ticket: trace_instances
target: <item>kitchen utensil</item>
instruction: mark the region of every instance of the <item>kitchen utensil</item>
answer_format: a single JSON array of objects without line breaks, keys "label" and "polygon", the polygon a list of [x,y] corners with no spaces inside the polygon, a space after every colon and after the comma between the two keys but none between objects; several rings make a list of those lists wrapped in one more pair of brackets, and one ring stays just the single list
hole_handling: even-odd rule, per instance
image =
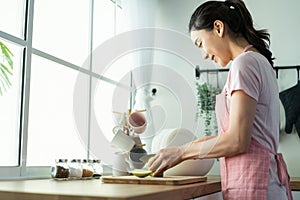
[{"label": "kitchen utensil", "polygon": [[145,184],[164,185],[179,185],[188,184],[192,183],[203,182],[207,180],[207,177],[203,176],[174,176],[158,177],[154,177],[148,176],[144,178],[140,178],[135,176],[125,176],[117,177],[107,176],[103,176],[101,180],[105,183],[113,183],[132,184]]},{"label": "kitchen utensil", "polygon": [[146,150],[141,147],[143,146],[134,146],[136,147],[132,148],[129,154],[130,160],[132,167],[136,169],[140,169],[144,167],[145,165],[145,163],[140,160],[140,156],[141,157],[145,155],[147,155],[147,151]]},{"label": "kitchen utensil", "polygon": [[128,152],[118,152],[114,153],[113,163],[113,167],[112,172],[113,176],[124,176],[129,175],[130,168],[129,161],[129,157]]},{"label": "kitchen utensil", "polygon": [[133,128],[133,129],[135,133],[139,134],[144,132],[146,128],[147,124],[147,122],[146,118],[143,113],[139,112],[133,112],[129,115],[128,120],[129,125]]},{"label": "kitchen utensil", "polygon": [[[117,132],[113,138],[111,142],[112,145],[125,151],[130,151],[134,146],[135,145],[135,141],[131,137],[127,135],[120,129],[118,129]],[[114,129],[113,131],[115,131]]]},{"label": "kitchen utensil", "polygon": [[148,155],[144,155],[139,158],[139,160],[145,163],[147,163],[149,159],[155,155],[156,154],[146,154]]}]

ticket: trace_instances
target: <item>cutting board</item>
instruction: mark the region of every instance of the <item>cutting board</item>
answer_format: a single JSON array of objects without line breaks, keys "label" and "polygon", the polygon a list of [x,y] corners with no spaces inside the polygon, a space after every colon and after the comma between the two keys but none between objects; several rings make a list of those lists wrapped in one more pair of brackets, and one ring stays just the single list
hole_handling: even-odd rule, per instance
[{"label": "cutting board", "polygon": [[135,176],[102,176],[102,181],[105,183],[113,183],[132,184],[144,184],[173,185],[180,185],[193,183],[206,181],[208,177],[202,176],[175,176],[157,177],[153,177],[149,176],[144,178],[140,178]]}]

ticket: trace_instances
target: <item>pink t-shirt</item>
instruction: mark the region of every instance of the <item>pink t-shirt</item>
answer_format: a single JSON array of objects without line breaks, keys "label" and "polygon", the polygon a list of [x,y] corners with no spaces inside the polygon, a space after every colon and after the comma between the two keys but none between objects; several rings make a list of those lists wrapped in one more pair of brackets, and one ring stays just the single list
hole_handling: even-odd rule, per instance
[{"label": "pink t-shirt", "polygon": [[259,143],[276,152],[277,152],[279,141],[279,95],[277,83],[274,70],[265,57],[258,53],[250,51],[243,53],[233,60],[232,65],[231,65],[226,86],[228,100],[230,103],[230,98],[233,91],[238,90],[243,90],[248,95],[257,101],[257,105],[252,135]]},{"label": "pink t-shirt", "polygon": [[[243,53],[236,58],[232,63],[225,88],[227,92],[227,100],[228,108],[230,105],[230,98],[233,91],[242,90],[249,96],[257,101],[257,105],[252,135],[259,143],[276,152],[279,145],[279,122],[280,118],[279,113],[279,95],[277,82],[273,68],[265,57],[258,53],[250,51]],[[270,162],[268,186],[267,195],[267,199],[287,199],[285,192],[285,188],[279,184],[279,180],[277,174],[277,164],[274,155],[270,153],[271,158]]]}]

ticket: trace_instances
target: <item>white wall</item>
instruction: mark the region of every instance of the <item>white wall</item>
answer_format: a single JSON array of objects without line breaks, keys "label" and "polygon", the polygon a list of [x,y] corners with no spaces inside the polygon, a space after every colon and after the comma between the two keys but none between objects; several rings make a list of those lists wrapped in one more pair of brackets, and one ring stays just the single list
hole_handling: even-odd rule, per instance
[{"label": "white wall", "polygon": [[[256,27],[260,29],[267,29],[271,35],[271,50],[276,58],[275,62],[275,66],[300,65],[299,37],[300,29],[299,23],[300,15],[299,9],[300,3],[298,0],[287,0],[283,1],[279,0],[266,0],[262,1],[258,0],[245,0],[246,5],[252,15]],[[188,30],[188,24],[190,16],[195,8],[205,1],[160,0],[158,2],[158,11],[156,19],[156,26],[172,29],[187,34]],[[300,140],[295,131],[291,134],[281,133],[280,144],[279,150],[283,153],[287,163],[289,172],[291,176],[300,176],[300,157],[299,153],[300,147]],[[296,84],[297,79],[296,75],[296,71],[292,71],[280,71],[280,75],[278,81],[280,90],[286,89]],[[218,164],[212,169],[211,173],[219,173]]]},{"label": "white wall", "polygon": [[300,63],[299,59],[300,53],[297,49],[298,49],[299,39],[298,40],[300,28],[297,24],[300,18],[300,14],[299,10],[300,2],[297,0],[287,0],[283,1],[279,0],[266,0],[262,1],[256,0],[245,0],[246,4],[252,15],[256,23],[258,28],[268,29],[271,35],[271,48],[276,58],[275,65],[295,65]]},{"label": "white wall", "polygon": [[[298,50],[299,40],[298,41],[300,27],[298,25],[300,17],[299,7],[300,3],[298,0],[266,0],[262,1],[258,0],[244,0],[245,3],[253,17],[256,27],[262,29],[268,29],[271,35],[271,49],[276,58],[275,65],[294,65],[300,63],[298,59],[300,55],[300,51]],[[156,26],[173,29],[186,34],[188,31],[188,25],[189,19],[194,9],[204,1],[198,0],[189,1],[175,0],[158,0],[158,4],[156,22]]]},{"label": "white wall", "polygon": [[[299,21],[300,17],[300,12],[298,11],[300,4],[299,0],[263,0],[245,0],[246,5],[251,13],[253,17],[256,27],[262,29],[267,29],[271,35],[271,50],[276,58],[275,62],[275,66],[279,66],[296,65],[300,64],[300,51],[298,50],[299,42],[298,35],[300,31]],[[190,17],[195,8],[205,1],[197,0],[190,0],[186,1],[180,0],[156,0],[153,6],[142,6],[138,8],[140,12],[151,13],[154,24],[144,24],[138,27],[152,27],[168,29],[184,34],[188,37],[188,25]],[[300,139],[294,131],[292,134],[281,133],[280,144],[280,151],[284,154],[288,167],[291,176],[300,176],[300,160],[299,162]],[[194,72],[187,63],[183,61],[179,61],[171,55],[164,55],[161,53],[154,52],[153,62],[160,63],[175,69],[186,78],[187,82],[192,86],[194,83]],[[295,85],[297,80],[296,71],[280,71],[278,82],[281,91]],[[168,118],[180,115],[173,110],[165,110],[164,113]],[[195,48],[194,52],[191,49],[191,53],[197,52],[199,55],[199,63],[197,63],[197,59],[193,60],[193,65],[202,64],[200,51]],[[165,128],[172,128],[176,127],[176,119],[173,124],[171,119]],[[219,174],[219,167],[216,163],[211,172],[213,174]],[[194,128],[195,122],[194,113],[191,113],[190,126]],[[225,82],[226,76],[221,76],[221,82]],[[206,63],[210,69],[214,65]],[[167,74],[162,74],[163,78],[168,78]],[[166,96],[162,104],[168,101]],[[172,101],[167,107],[171,107]],[[149,9],[155,9],[150,12]],[[191,106],[195,108],[195,105],[189,105]],[[174,40],[174,43],[179,42]],[[156,101],[156,104],[161,103]]]}]

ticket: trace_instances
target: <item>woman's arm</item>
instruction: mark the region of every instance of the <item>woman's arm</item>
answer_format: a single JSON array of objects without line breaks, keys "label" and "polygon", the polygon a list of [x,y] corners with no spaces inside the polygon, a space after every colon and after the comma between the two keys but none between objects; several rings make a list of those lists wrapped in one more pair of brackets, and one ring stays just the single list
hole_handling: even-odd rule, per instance
[{"label": "woman's arm", "polygon": [[201,140],[196,140],[188,144],[184,145],[185,150],[182,155],[184,160],[188,159],[201,158],[212,158],[235,155],[241,153],[246,152],[250,143],[252,133],[253,129],[253,123],[256,111],[257,102],[252,98],[242,91],[240,90],[236,91],[232,94],[230,106],[230,118],[229,127],[225,134],[220,135],[211,139],[217,141],[214,145],[206,155],[198,156],[197,155],[197,149],[199,153],[199,151],[205,142]]}]

